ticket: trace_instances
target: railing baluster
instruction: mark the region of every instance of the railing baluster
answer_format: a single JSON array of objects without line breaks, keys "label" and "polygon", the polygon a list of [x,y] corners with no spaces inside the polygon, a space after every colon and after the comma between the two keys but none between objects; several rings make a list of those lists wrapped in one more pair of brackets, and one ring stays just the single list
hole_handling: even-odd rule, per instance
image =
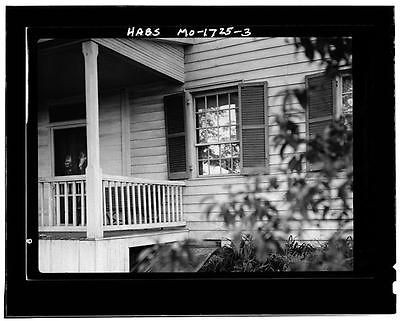
[{"label": "railing baluster", "polygon": [[119,205],[118,192],[118,182],[114,182],[115,199],[116,213],[116,218],[117,224],[115,225],[120,225]]},{"label": "railing baluster", "polygon": [[183,187],[181,186],[179,186],[180,196],[180,216],[179,220],[182,221],[183,221]]},{"label": "railing baluster", "polygon": [[107,217],[106,212],[107,214],[106,203],[106,199],[107,195],[106,190],[106,185],[108,185],[108,181],[104,180],[102,182],[103,201],[103,225],[107,225]]},{"label": "railing baluster", "polygon": [[128,225],[131,225],[131,212],[130,203],[131,205],[130,199],[131,201],[130,194],[130,188],[131,184],[129,183],[127,183],[126,186],[127,205],[127,211],[128,221]]},{"label": "railing baluster", "polygon": [[152,214],[153,214],[151,206],[152,201],[151,200],[151,186],[149,183],[147,186],[147,194],[148,200],[147,198],[148,204],[147,203],[148,207],[148,223],[152,223]]},{"label": "railing baluster", "polygon": [[160,193],[161,187],[158,183],[157,187],[157,191],[158,207],[158,222],[160,223],[162,222],[161,205],[161,197]]},{"label": "railing baluster", "polygon": [[39,226],[44,226],[44,189],[44,183],[40,182],[39,194],[40,204],[40,221]]},{"label": "railing baluster", "polygon": [[86,182],[84,181],[82,181],[81,190],[81,200],[82,204],[81,209],[81,224],[82,226],[86,226],[86,215],[85,217],[86,209],[85,194]]},{"label": "railing baluster", "polygon": [[171,222],[171,210],[170,193],[170,186],[166,186],[167,190],[167,209],[168,213],[167,218],[168,222]]},{"label": "railing baluster", "polygon": [[171,222],[175,222],[176,207],[175,204],[176,206],[175,197],[175,186],[172,186],[171,189],[172,190],[171,193],[172,212],[172,217]]},{"label": "railing baluster", "polygon": [[55,183],[56,189],[56,222],[57,226],[59,226],[61,225],[61,221],[60,204],[61,200],[60,187],[61,189],[60,183]]},{"label": "railing baluster", "polygon": [[139,224],[142,224],[142,209],[141,192],[141,184],[137,184],[138,194],[138,202],[139,218]]},{"label": "railing baluster", "polygon": [[175,216],[175,222],[178,222],[179,220],[179,186],[175,186],[175,199],[176,203]]},{"label": "railing baluster", "polygon": [[113,204],[112,197],[112,182],[110,181],[108,182],[109,192],[109,204],[108,215],[109,225],[113,226],[113,222],[112,217],[113,217],[112,210],[112,202]]},{"label": "railing baluster", "polygon": [[157,214],[156,205],[157,207],[156,198],[156,188],[154,184],[152,186],[152,198],[153,202],[152,207],[152,211],[153,223],[157,223]]},{"label": "railing baluster", "polygon": [[64,225],[67,226],[68,226],[68,186],[67,182],[64,182]]},{"label": "railing baluster", "polygon": [[48,185],[49,190],[48,197],[48,210],[49,222],[49,226],[53,226],[53,191],[53,186],[50,182]]},{"label": "railing baluster", "polygon": [[162,185],[162,196],[163,212],[163,222],[166,222],[166,208],[165,204],[166,200],[165,195],[166,191],[165,189],[165,185]]},{"label": "railing baluster", "polygon": [[72,214],[73,226],[76,226],[76,182],[72,182]]},{"label": "railing baluster", "polygon": [[136,191],[135,193],[136,185],[134,184],[130,184],[131,186],[132,195],[131,193],[132,204],[133,220],[133,224],[135,224],[137,223],[136,212]]},{"label": "railing baluster", "polygon": [[147,188],[147,184],[142,185],[143,187],[143,200],[144,216],[144,222],[145,224],[148,223],[147,210],[147,197],[146,199],[147,194],[146,192]]},{"label": "railing baluster", "polygon": [[126,225],[125,207],[125,198],[124,187],[125,183],[121,182],[123,183],[120,183],[121,200],[122,214],[122,225]]}]

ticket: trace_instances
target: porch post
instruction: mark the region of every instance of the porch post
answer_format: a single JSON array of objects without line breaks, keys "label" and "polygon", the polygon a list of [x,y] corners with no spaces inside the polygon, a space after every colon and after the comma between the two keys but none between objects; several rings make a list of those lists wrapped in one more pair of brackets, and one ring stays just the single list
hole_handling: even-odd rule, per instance
[{"label": "porch post", "polygon": [[86,170],[86,184],[87,206],[87,239],[99,239],[103,238],[102,206],[102,172],[100,166],[99,128],[99,124],[98,85],[97,61],[98,51],[98,45],[92,41],[88,41],[81,44],[85,62],[85,92],[86,100],[87,142],[88,162]]}]

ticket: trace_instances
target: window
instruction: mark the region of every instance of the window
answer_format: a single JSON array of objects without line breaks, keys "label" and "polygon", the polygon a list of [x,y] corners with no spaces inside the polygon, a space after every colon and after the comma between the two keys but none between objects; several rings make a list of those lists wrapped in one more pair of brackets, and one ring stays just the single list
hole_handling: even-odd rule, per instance
[{"label": "window", "polygon": [[53,135],[54,143],[54,162],[55,176],[74,175],[80,175],[85,174],[85,170],[87,165],[86,131],[86,127],[81,126],[77,127],[54,129]]},{"label": "window", "polygon": [[238,94],[237,90],[236,91],[225,92],[196,96],[194,103],[196,122],[196,145],[198,168],[198,176],[230,174],[235,174],[240,172],[240,147],[238,121],[239,117]]},{"label": "window", "polygon": [[347,73],[339,76],[338,83],[338,105],[339,115],[344,115],[346,125],[352,126],[353,104],[353,88],[352,75]]}]

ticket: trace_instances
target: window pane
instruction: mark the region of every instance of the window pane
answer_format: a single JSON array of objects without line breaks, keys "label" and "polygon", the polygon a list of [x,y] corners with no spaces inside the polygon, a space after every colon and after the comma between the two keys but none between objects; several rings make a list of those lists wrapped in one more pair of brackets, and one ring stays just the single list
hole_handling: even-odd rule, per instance
[{"label": "window pane", "polygon": [[196,117],[196,127],[198,128],[202,128],[206,127],[207,123],[206,122],[206,114],[204,113],[200,113],[202,114],[197,114]]},{"label": "window pane", "polygon": [[232,125],[233,125],[237,124],[236,120],[238,116],[238,110],[236,109],[231,109],[230,112],[230,120]]},{"label": "window pane", "polygon": [[219,140],[222,142],[231,140],[230,139],[229,127],[220,127],[219,130]]},{"label": "window pane", "polygon": [[212,95],[214,96],[207,96],[207,109],[210,110],[216,110],[217,108],[217,104],[216,95]]},{"label": "window pane", "polygon": [[219,111],[219,126],[224,126],[229,125],[229,110],[223,110]]},{"label": "window pane", "polygon": [[221,159],[221,173],[224,174],[228,174],[232,173],[231,163],[231,159]]},{"label": "window pane", "polygon": [[219,174],[221,173],[220,162],[219,160],[210,160],[210,174],[213,175]]},{"label": "window pane", "polygon": [[206,118],[207,126],[209,127],[213,127],[218,126],[218,113],[216,112],[207,112],[206,114]]},{"label": "window pane", "polygon": [[208,146],[200,146],[202,147],[198,147],[198,157],[199,161],[201,159],[207,159],[208,157]]},{"label": "window pane", "polygon": [[350,114],[352,113],[353,101],[352,94],[346,94],[342,96],[343,108],[343,113],[346,114]]},{"label": "window pane", "polygon": [[218,100],[219,108],[222,109],[229,109],[228,98],[228,94],[222,94],[218,95]]},{"label": "window pane", "polygon": [[206,175],[210,174],[208,172],[208,166],[207,161],[200,161],[199,164],[199,175]]},{"label": "window pane", "polygon": [[238,143],[233,143],[232,146],[232,156],[235,157],[239,157],[239,154],[240,148]]},{"label": "window pane", "polygon": [[211,128],[209,129],[208,130],[208,137],[207,142],[212,143],[218,142],[218,128]]},{"label": "window pane", "polygon": [[230,96],[230,108],[235,108],[239,107],[238,102],[238,94],[236,93],[231,93]]},{"label": "window pane", "polygon": [[236,140],[238,139],[237,134],[237,130],[236,126],[231,126],[231,140]]},{"label": "window pane", "polygon": [[200,143],[206,143],[208,138],[208,134],[206,129],[201,129],[197,130],[197,142]]},{"label": "window pane", "polygon": [[215,159],[219,159],[220,158],[219,154],[220,156],[220,146],[218,145],[209,145],[209,158]]},{"label": "window pane", "polygon": [[195,99],[196,111],[204,111],[205,109],[205,97],[199,97]]},{"label": "window pane", "polygon": [[232,164],[233,165],[232,172],[235,173],[239,173],[240,171],[240,163],[238,158],[235,158],[231,160],[233,161]]},{"label": "window pane", "polygon": [[230,158],[231,156],[231,145],[229,144],[222,144],[220,145],[221,151],[221,158]]}]

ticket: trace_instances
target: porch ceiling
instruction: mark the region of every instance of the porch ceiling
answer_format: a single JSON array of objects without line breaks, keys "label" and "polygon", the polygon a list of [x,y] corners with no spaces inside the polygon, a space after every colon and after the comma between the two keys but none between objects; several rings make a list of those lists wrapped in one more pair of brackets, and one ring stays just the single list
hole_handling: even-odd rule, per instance
[{"label": "porch ceiling", "polygon": [[[39,99],[52,99],[65,98],[75,96],[84,96],[85,91],[84,66],[84,60],[81,42],[67,45],[61,43],[57,40],[57,47],[53,47],[48,43],[39,50],[38,57],[38,87]],[[141,86],[157,82],[164,81],[168,83],[175,83],[176,81],[156,71],[100,45],[99,44],[98,65],[99,93],[116,88]]]}]

